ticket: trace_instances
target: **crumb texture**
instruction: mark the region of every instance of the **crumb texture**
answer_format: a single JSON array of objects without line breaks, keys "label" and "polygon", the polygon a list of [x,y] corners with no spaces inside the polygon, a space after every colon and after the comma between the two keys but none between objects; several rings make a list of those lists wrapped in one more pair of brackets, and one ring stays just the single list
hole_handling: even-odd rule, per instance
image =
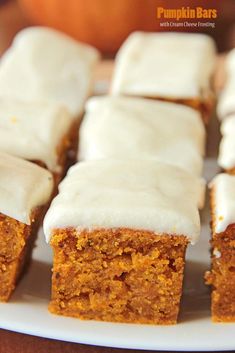
[{"label": "crumb texture", "polygon": [[36,235],[39,223],[38,215],[40,214],[40,209],[37,209],[33,214],[33,220],[31,225],[27,225],[14,219],[0,213],[0,301],[8,301],[25,266],[30,259],[31,252]]},{"label": "crumb texture", "polygon": [[214,322],[235,322],[235,223],[226,228],[225,232],[214,234],[212,240],[212,266],[211,271],[206,274],[206,283],[212,286],[212,296],[211,300],[212,318]]},{"label": "crumb texture", "polygon": [[207,272],[205,276],[206,284],[210,285],[212,289],[211,304],[212,320],[215,322],[235,322],[235,224],[229,225],[224,232],[218,233],[215,232],[216,227],[215,194],[215,189],[212,187],[211,194],[211,213],[212,219],[211,226],[212,230],[211,251],[211,270]]},{"label": "crumb texture", "polygon": [[112,230],[102,229],[89,231],[85,230],[67,229],[55,230],[51,242],[54,252],[54,259],[52,283],[52,297],[49,309],[52,313],[86,319],[120,322],[166,324],[174,324],[177,320],[182,289],[185,251],[188,241],[184,236],[157,235],[151,232],[143,231],[137,231],[123,228]]}]

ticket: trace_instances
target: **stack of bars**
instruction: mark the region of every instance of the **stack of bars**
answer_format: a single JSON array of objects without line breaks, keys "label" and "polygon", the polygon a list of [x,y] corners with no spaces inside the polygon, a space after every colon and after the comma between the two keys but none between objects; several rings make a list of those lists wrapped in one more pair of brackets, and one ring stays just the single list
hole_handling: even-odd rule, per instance
[{"label": "stack of bars", "polygon": [[117,55],[111,87],[110,95],[90,99],[86,105],[85,115],[80,128],[78,155],[79,163],[72,167],[59,187],[59,194],[53,201],[44,221],[44,232],[54,251],[52,286],[52,297],[49,309],[53,313],[88,319],[122,322],[159,324],[173,324],[177,322],[184,274],[185,252],[188,244],[197,242],[200,232],[200,219],[198,209],[203,207],[204,183],[201,178],[205,145],[205,128],[203,123],[209,120],[214,100],[211,82],[215,64],[215,47],[211,38],[200,34],[160,33],[137,33],[132,34],[123,45]]},{"label": "stack of bars", "polygon": [[216,176],[211,183],[211,212],[212,220],[211,224],[212,228],[212,266],[211,271],[206,274],[206,280],[208,284],[212,286],[212,294],[211,303],[213,320],[219,322],[235,322],[235,49],[228,54],[226,62],[226,75],[227,79],[223,90],[219,99],[217,112],[218,116],[221,121],[221,130],[222,138],[219,149],[218,163],[224,172]]},{"label": "stack of bars", "polygon": [[94,66],[99,58],[97,50],[89,46],[79,43],[63,34],[47,28],[38,27],[26,28],[17,34],[11,46],[2,57],[0,61],[0,227],[0,301],[7,301],[14,289],[25,264],[29,258],[37,230],[53,195],[57,192],[57,187],[59,182],[65,174],[68,167],[76,158],[78,128],[83,113],[85,100],[91,92]]}]

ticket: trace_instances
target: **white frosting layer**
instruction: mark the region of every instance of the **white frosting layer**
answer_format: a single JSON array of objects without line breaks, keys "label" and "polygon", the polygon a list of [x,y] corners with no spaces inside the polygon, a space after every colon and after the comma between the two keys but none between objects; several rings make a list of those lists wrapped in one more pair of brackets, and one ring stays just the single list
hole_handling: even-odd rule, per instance
[{"label": "white frosting layer", "polygon": [[229,225],[235,223],[235,176],[230,175],[223,173],[225,174],[220,174],[215,177],[210,184],[210,187],[214,189],[215,215],[215,233],[224,232]]},{"label": "white frosting layer", "polygon": [[84,102],[91,90],[92,76],[94,65],[97,61],[99,56],[97,50],[87,45],[78,42],[64,34],[48,28],[42,27],[30,27],[19,32],[16,36],[11,47],[3,56],[0,62],[0,96],[4,96],[29,101],[46,101],[55,102],[65,106],[76,118],[83,110]]},{"label": "white frosting layer", "polygon": [[199,180],[181,169],[170,165],[154,161],[120,160],[104,160],[100,161],[91,161],[78,163],[70,169],[66,177],[59,186],[59,194],[53,201],[44,221],[44,231],[48,242],[54,229],[70,227],[94,229],[95,228],[116,228],[123,227],[153,231],[159,234],[165,233],[169,234],[184,235],[193,243],[197,240],[200,230],[200,223],[197,202],[201,187]]},{"label": "white frosting layer", "polygon": [[10,155],[0,152],[0,213],[4,214],[21,222],[29,225],[31,222],[30,216],[32,211],[35,207],[43,205],[48,202],[51,196],[53,188],[53,178],[50,172],[32,163]]},{"label": "white frosting layer", "polygon": [[183,33],[153,33],[135,32],[129,36],[122,46],[117,55],[114,75],[111,90],[112,94],[123,94],[180,99],[202,98],[206,96],[210,93],[210,81],[215,65],[215,48],[214,41],[209,36],[201,34]]},{"label": "white frosting layer", "polygon": [[[219,166],[224,169],[227,170],[234,168],[235,168],[235,115],[233,115],[224,120],[221,125],[221,132],[223,137],[222,138],[220,143],[218,161]],[[234,93],[234,97],[235,99],[235,95]]]},{"label": "white frosting layer", "polygon": [[86,105],[86,113],[81,126],[80,131],[78,159],[85,160],[111,158],[119,158],[154,159],[179,166],[196,175],[201,175],[203,162],[202,155],[204,154],[205,140],[205,129],[199,113],[192,109],[182,105],[140,98],[118,97],[105,96],[107,97],[91,98]]},{"label": "white frosting layer", "polygon": [[227,79],[225,85],[225,86],[219,98],[217,109],[217,113],[220,120],[224,119],[224,118],[233,113],[235,113],[235,49],[233,49],[228,55],[225,63],[226,69],[226,75]]},{"label": "white frosting layer", "polygon": [[71,116],[64,107],[60,107],[56,104],[33,102],[31,103],[27,102],[27,103],[12,99],[5,99],[0,97],[0,150],[25,159],[32,160],[38,160],[44,162],[51,171],[59,172],[58,159],[58,154],[57,149],[65,135],[67,134],[72,122],[72,118]]}]

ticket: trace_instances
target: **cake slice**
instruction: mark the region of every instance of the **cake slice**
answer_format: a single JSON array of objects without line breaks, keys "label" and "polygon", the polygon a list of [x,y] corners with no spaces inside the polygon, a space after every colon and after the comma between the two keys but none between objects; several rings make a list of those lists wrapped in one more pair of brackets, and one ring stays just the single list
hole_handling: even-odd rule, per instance
[{"label": "cake slice", "polygon": [[1,151],[35,162],[51,171],[55,178],[56,184],[65,173],[68,157],[68,152],[74,144],[73,120],[67,109],[54,103],[38,102],[25,102],[14,99],[4,98],[0,97],[0,151]]},{"label": "cake slice", "polygon": [[53,186],[53,179],[50,172],[30,162],[0,152],[0,301],[7,301],[14,289],[21,273],[30,256],[35,236],[43,214],[52,194]]},{"label": "cake slice", "polygon": [[73,118],[72,138],[73,144],[68,152],[68,165],[73,164],[76,154],[78,134],[79,125],[83,114],[85,101],[92,92],[94,70],[99,58],[99,52],[94,48],[86,44],[80,43],[68,36],[58,31],[44,27],[28,27],[17,34],[11,46],[2,57],[0,61],[0,97],[19,100],[29,102],[46,102],[53,103],[66,108]]},{"label": "cake slice", "polygon": [[205,121],[208,121],[213,107],[214,101],[212,90],[212,77],[215,66],[216,53],[215,46],[213,39],[207,35],[195,33],[155,33],[135,32],[128,37],[117,54],[113,79],[111,87],[111,93],[117,95],[121,94],[135,96],[139,96],[176,102],[185,104],[200,111]]},{"label": "cake slice", "polygon": [[98,60],[99,54],[96,49],[86,44],[80,43],[59,31],[44,27],[29,27],[20,31],[16,36],[11,46],[5,53],[1,59],[0,64],[0,96],[8,97],[11,99],[16,98],[25,101],[44,101],[54,102],[67,108],[74,118],[79,118],[83,112],[84,103],[89,94],[91,93],[94,67]]},{"label": "cake slice", "polygon": [[235,49],[233,49],[228,55],[225,62],[226,80],[225,85],[219,97],[217,109],[217,113],[220,120],[222,120],[232,114],[235,114]]},{"label": "cake slice", "polygon": [[191,108],[182,105],[158,101],[154,101],[142,98],[106,96],[102,97],[91,98],[86,105],[86,112],[80,128],[78,155],[78,160],[90,160],[110,158],[120,158],[151,159],[169,163],[183,168],[195,175],[200,176],[202,173],[203,161],[203,157],[205,150],[205,128],[201,119],[200,114]]},{"label": "cake slice", "polygon": [[[223,121],[221,125],[221,130],[222,138],[220,143],[218,161],[219,166],[224,170],[232,174],[235,174],[235,115],[233,114],[228,117],[224,120]],[[234,99],[235,97],[235,90],[234,92]]]},{"label": "cake slice", "polygon": [[212,230],[212,239],[211,243],[212,247],[212,264],[211,271],[206,274],[206,283],[212,286],[212,296],[211,300],[212,318],[214,322],[235,322],[235,176],[224,174],[218,174],[212,181],[210,185],[211,191],[211,212],[212,220],[211,224]]},{"label": "cake slice", "polygon": [[44,220],[44,232],[54,251],[54,257],[52,283],[52,296],[49,309],[52,313],[86,319],[120,322],[158,324],[176,324],[179,309],[184,271],[185,253],[188,243],[195,243],[199,235],[200,225],[197,203],[201,187],[199,180],[180,168],[154,161],[121,160],[83,161],[72,167],[60,185],[58,195],[53,201]]}]

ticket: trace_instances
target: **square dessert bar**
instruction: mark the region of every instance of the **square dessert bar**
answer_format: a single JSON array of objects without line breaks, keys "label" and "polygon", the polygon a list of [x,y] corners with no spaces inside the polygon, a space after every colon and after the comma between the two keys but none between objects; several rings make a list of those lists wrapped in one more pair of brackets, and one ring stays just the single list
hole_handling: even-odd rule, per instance
[{"label": "square dessert bar", "polygon": [[211,301],[212,317],[213,321],[220,322],[235,322],[235,176],[224,174],[218,174],[213,180],[210,185],[211,191],[212,239],[211,243],[212,247],[212,262],[211,271],[206,274],[206,283],[212,286],[212,296]]},{"label": "square dessert bar", "polygon": [[[235,174],[235,115],[233,114],[224,119],[221,125],[221,130],[222,138],[220,144],[219,150],[218,163],[221,168],[227,172],[231,174]],[[235,90],[234,92],[234,100],[235,98]]]},{"label": "square dessert bar", "polygon": [[[73,124],[70,132],[72,144],[68,150],[68,167],[75,162],[78,136],[78,129],[83,114],[85,101],[92,91],[94,70],[99,58],[99,52],[91,46],[80,43],[68,36],[58,31],[44,27],[29,27],[19,32],[16,36],[11,46],[2,57],[0,63],[0,96],[11,100],[16,99],[23,101],[32,103],[37,102],[44,102],[65,107],[68,111],[73,119]],[[45,137],[47,129],[45,126]]]},{"label": "square dessert bar", "polygon": [[228,55],[225,62],[226,80],[225,85],[219,97],[217,109],[217,113],[220,120],[222,120],[232,114],[234,115],[235,113],[235,49],[233,49]]},{"label": "square dessert bar", "polygon": [[74,125],[72,117],[69,113],[66,108],[55,103],[41,102],[25,102],[15,99],[6,98],[0,97],[0,150],[27,160],[36,162],[41,166],[45,167],[54,174],[56,185],[65,173],[68,161],[68,153],[71,149],[74,143],[74,135],[73,131]]},{"label": "square dessert bar", "polygon": [[202,172],[203,162],[203,157],[205,150],[205,128],[198,112],[191,108],[183,105],[165,102],[150,100],[144,98],[104,96],[104,97],[91,98],[86,105],[86,112],[80,128],[78,155],[78,160],[90,160],[110,158],[122,158],[151,159],[169,163],[183,168],[195,175],[200,176]]},{"label": "square dessert bar", "polygon": [[0,301],[7,301],[12,293],[21,274],[30,257],[31,252],[36,234],[43,214],[52,194],[53,186],[53,179],[50,172],[30,162],[0,152]]},{"label": "square dessert bar", "polygon": [[96,49],[88,45],[78,42],[70,37],[58,31],[44,27],[29,27],[19,32],[16,36],[11,46],[2,57],[0,63],[0,96],[9,97],[10,99],[17,98],[24,101],[46,101],[53,102],[66,107],[74,118],[79,118],[83,112],[84,102],[91,92],[92,88],[93,74],[94,68],[99,58],[99,54]]},{"label": "square dessert bar", "polygon": [[159,99],[180,103],[190,106],[200,112],[205,122],[209,120],[214,103],[214,97],[212,87],[212,77],[215,66],[216,51],[214,41],[208,36],[203,34],[181,33],[154,33],[134,32],[126,40],[117,54],[113,80],[111,87],[111,93],[116,95],[120,94]]},{"label": "square dessert bar", "polygon": [[195,243],[200,231],[200,223],[197,205],[197,199],[201,186],[197,179],[180,168],[154,161],[119,160],[83,161],[72,167],[60,185],[58,195],[53,201],[44,221],[44,232],[54,251],[54,258],[52,282],[52,296],[49,309],[52,313],[86,319],[119,322],[160,324],[176,324],[180,304],[186,249],[189,242]]}]

